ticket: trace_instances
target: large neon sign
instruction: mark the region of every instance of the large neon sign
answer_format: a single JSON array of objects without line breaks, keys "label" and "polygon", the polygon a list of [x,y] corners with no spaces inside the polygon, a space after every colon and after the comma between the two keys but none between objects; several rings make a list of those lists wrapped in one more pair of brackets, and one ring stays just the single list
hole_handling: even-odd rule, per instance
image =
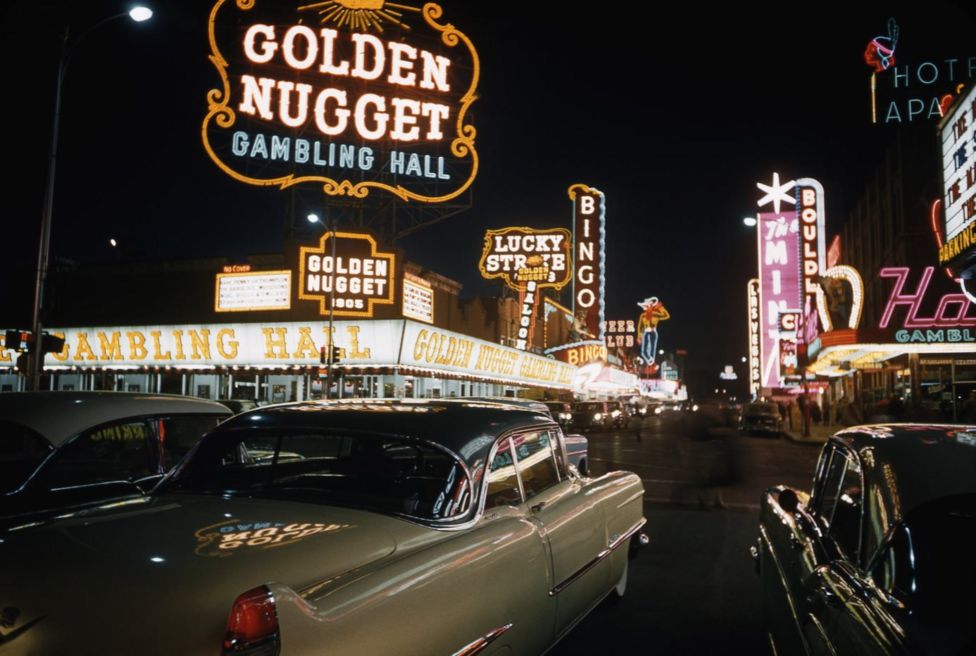
[{"label": "large neon sign", "polygon": [[906,329],[959,328],[976,326],[976,312],[969,312],[974,305],[964,293],[946,294],[941,297],[932,316],[920,316],[921,308],[934,272],[935,267],[926,267],[914,292],[906,292],[904,288],[911,270],[907,267],[888,267],[881,269],[879,275],[883,278],[893,278],[895,282],[890,294],[879,324],[879,328],[887,328],[893,317],[896,307],[906,307],[906,314],[901,326]]},{"label": "large neon sign", "polygon": [[479,266],[482,276],[487,279],[500,278],[512,289],[524,291],[530,281],[534,281],[538,288],[550,287],[560,289],[570,282],[571,267],[569,257],[571,236],[568,230],[562,228],[542,230],[520,227],[511,227],[497,230],[488,230],[485,235],[483,251]]},{"label": "large neon sign", "polygon": [[774,211],[759,213],[757,229],[757,246],[760,287],[761,357],[761,387],[777,388],[782,386],[779,363],[780,359],[779,313],[791,310],[797,310],[800,306],[802,291],[801,283],[800,236],[799,220],[795,211],[779,212],[781,203],[795,205],[796,199],[789,193],[796,185],[795,181],[780,182],[778,174],[774,173],[772,186],[757,183],[757,187],[766,194],[757,202],[760,207],[772,203]]},{"label": "large neon sign", "polygon": [[574,294],[574,315],[590,335],[602,341],[605,315],[605,198],[602,192],[583,184],[574,184],[569,187],[568,193],[574,207],[574,239],[575,261]]},{"label": "large neon sign", "polygon": [[204,146],[213,161],[230,176],[245,183],[284,188],[303,183],[320,184],[324,194],[365,198],[372,189],[380,189],[406,200],[440,202],[455,198],[469,188],[479,168],[474,129],[467,114],[474,100],[480,71],[479,58],[469,38],[450,24],[440,24],[441,6],[429,2],[421,8],[379,1],[338,0],[287,8],[260,0],[217,0],[209,14],[210,59],[221,78],[221,87],[208,92],[208,110],[201,129]]},{"label": "large neon sign", "polygon": [[329,231],[321,237],[318,247],[301,247],[299,255],[299,299],[319,301],[321,315],[331,314],[342,316],[371,317],[375,304],[393,304],[394,298],[395,254],[378,252],[375,240],[367,234]]},{"label": "large neon sign", "polygon": [[942,124],[941,131],[943,171],[944,243],[940,239],[939,264],[946,265],[963,262],[976,255],[976,85],[958,103],[955,108]]}]

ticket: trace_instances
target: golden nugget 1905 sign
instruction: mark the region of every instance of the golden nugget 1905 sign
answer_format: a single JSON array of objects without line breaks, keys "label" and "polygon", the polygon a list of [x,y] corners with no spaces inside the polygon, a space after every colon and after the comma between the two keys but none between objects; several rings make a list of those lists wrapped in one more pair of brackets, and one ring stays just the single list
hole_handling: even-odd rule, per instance
[{"label": "golden nugget 1905 sign", "polygon": [[375,188],[408,200],[436,203],[453,199],[469,188],[477,173],[476,131],[467,114],[474,99],[481,65],[470,39],[451,24],[438,22],[444,11],[435,3],[413,6],[378,0],[334,0],[294,3],[266,0],[217,0],[211,11],[209,24],[210,60],[219,72],[221,86],[208,92],[208,110],[201,129],[205,149],[216,164],[230,176],[245,183],[285,188],[303,183],[318,184],[326,194],[364,198]]}]

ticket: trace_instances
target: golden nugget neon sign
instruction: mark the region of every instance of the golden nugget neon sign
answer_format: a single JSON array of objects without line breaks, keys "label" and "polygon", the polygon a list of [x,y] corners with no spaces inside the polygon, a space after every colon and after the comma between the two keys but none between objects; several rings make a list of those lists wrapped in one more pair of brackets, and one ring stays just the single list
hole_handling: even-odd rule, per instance
[{"label": "golden nugget neon sign", "polygon": [[[332,0],[283,9],[261,0],[217,0],[209,16],[210,58],[221,78],[221,87],[208,92],[208,111],[201,130],[204,147],[215,163],[230,176],[245,183],[283,188],[304,183],[320,183],[325,194],[365,198],[373,188],[389,192],[404,200],[444,202],[468,190],[477,173],[476,129],[467,121],[480,73],[480,61],[470,39],[451,25],[438,24],[443,9],[430,2],[419,8],[376,0]],[[267,171],[259,178],[252,170]]]}]

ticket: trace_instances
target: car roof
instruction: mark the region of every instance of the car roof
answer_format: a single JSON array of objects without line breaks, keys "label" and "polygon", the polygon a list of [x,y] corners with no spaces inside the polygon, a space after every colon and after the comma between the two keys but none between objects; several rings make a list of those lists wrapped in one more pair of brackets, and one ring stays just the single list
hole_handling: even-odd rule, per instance
[{"label": "car roof", "polygon": [[231,411],[221,404],[208,400],[176,395],[103,391],[82,392],[65,391],[48,391],[44,392],[13,392],[0,394],[0,419],[26,426],[44,437],[55,446],[60,445],[83,430],[116,419],[146,415],[202,414],[232,415]]},{"label": "car roof", "polygon": [[934,499],[960,494],[976,493],[976,426],[921,424],[881,424],[855,427],[841,431],[834,436],[834,441],[841,442],[859,454],[864,468],[891,502],[903,514]]},{"label": "car roof", "polygon": [[554,423],[547,410],[538,410],[505,401],[456,399],[433,400],[421,399],[360,399],[335,401],[309,401],[266,406],[237,415],[222,424],[223,429],[258,426],[265,428],[327,428],[335,430],[351,430],[411,437],[441,445],[457,455],[471,468],[484,463],[497,437],[512,430],[529,426]]}]

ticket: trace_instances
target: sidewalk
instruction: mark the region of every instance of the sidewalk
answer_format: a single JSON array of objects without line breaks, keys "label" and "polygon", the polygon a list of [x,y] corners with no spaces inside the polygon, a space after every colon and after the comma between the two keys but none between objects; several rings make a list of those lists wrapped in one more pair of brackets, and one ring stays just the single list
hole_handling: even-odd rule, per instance
[{"label": "sidewalk", "polygon": [[804,438],[802,427],[797,429],[784,428],[783,435],[788,439],[796,443],[815,444],[822,444],[826,442],[828,438],[836,432],[846,427],[838,424],[829,425],[811,424],[810,436]]}]

